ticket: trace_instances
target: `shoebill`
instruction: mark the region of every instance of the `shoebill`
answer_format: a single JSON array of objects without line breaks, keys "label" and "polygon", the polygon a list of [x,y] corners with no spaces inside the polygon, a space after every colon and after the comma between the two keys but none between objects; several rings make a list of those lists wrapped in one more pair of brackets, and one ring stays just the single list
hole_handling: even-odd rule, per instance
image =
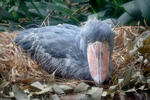
[{"label": "shoebill", "polygon": [[24,49],[27,54],[28,55],[41,66],[49,73],[52,74],[55,70],[55,75],[60,77],[71,78],[94,81],[100,84],[104,82],[107,78],[108,79],[111,74],[113,70],[112,58],[111,57],[114,45],[114,33],[111,29],[108,24],[103,21],[100,21],[96,19],[91,19],[84,23],[86,24],[81,26],[77,26],[68,24],[65,24],[53,26],[49,26],[38,28],[33,28],[25,30],[21,32],[16,36],[14,40],[18,46],[19,46]]}]

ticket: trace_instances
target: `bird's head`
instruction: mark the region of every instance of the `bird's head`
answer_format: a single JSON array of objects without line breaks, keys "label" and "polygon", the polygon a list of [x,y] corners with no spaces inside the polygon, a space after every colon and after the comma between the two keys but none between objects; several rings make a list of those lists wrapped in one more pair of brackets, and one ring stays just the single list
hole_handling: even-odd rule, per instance
[{"label": "bird's head", "polygon": [[114,33],[111,29],[108,24],[102,21],[100,21],[96,19],[90,19],[92,20],[88,20],[82,28],[81,30],[81,34],[84,40],[85,44],[86,44],[84,48],[85,48],[86,54],[91,75],[94,81],[96,81],[98,83],[102,83],[107,78],[109,71],[110,68],[108,67],[113,67],[110,65],[112,50],[113,52],[114,42]]}]

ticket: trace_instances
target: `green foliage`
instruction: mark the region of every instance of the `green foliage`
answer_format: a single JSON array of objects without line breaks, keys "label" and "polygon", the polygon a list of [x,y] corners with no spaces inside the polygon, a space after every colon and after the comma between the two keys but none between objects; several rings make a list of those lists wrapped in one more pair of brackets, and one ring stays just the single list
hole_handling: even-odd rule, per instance
[{"label": "green foliage", "polygon": [[95,11],[97,12],[100,18],[110,18],[108,17],[116,18],[121,15],[124,11],[124,10],[121,6],[122,4],[128,1],[132,1],[130,0],[90,0],[92,7],[94,10]]},{"label": "green foliage", "polygon": [[129,2],[128,2],[122,5],[122,6],[125,10],[125,13],[121,16],[120,17],[118,20],[120,23],[120,25],[123,25],[128,23],[135,19],[136,20],[138,21],[139,19],[141,22],[145,22],[143,21],[146,20],[147,24],[150,24],[150,11],[149,13],[150,5],[149,0],[134,0]]},{"label": "green foliage", "polygon": [[14,17],[16,17],[16,13],[18,9],[20,2],[19,0],[3,0],[1,1],[0,2],[0,7],[5,7],[6,10],[9,10],[7,11],[12,13]]},{"label": "green foliage", "polygon": [[120,25],[123,25],[129,23],[133,23],[135,21],[141,21],[143,24],[145,19],[148,25],[149,23],[150,25],[150,11],[149,13],[150,5],[149,0],[90,0],[92,5],[92,12],[94,13],[98,13],[99,17],[99,18],[104,19],[112,17],[110,18],[116,18],[118,23],[120,23]]},{"label": "green foliage", "polygon": [[[45,25],[67,23],[76,24],[80,24],[81,21],[85,21],[89,15],[97,13],[99,18],[102,19],[112,18],[116,19],[117,22],[120,22],[120,25],[123,25],[133,21],[134,19],[143,21],[145,19],[149,24],[150,22],[150,11],[149,13],[150,5],[149,0],[1,0],[0,3],[0,12],[4,12],[0,14],[0,23],[2,23],[9,24],[5,26],[0,25],[0,30],[3,29],[9,29],[6,27],[11,26],[13,26],[12,29],[9,27],[10,30],[14,30],[20,28],[18,25],[24,27],[30,24]],[[6,28],[1,28],[4,27]]]},{"label": "green foliage", "polygon": [[[27,25],[32,24],[36,24],[40,25],[44,23],[44,25],[55,24],[65,23],[80,24],[81,21],[86,20],[86,15],[87,17],[90,13],[84,10],[87,10],[86,7],[89,7],[89,4],[82,2],[74,3],[76,4],[75,6],[69,5],[64,1],[60,0],[16,0],[18,1],[12,0],[2,0],[4,1],[0,1],[0,11],[3,12],[5,12],[5,14],[2,14],[1,12],[0,16],[1,23],[6,23],[6,21],[9,25],[13,23],[12,22],[17,24],[16,28],[19,29],[18,25],[20,25],[24,27]],[[14,28],[10,30],[14,30],[15,28]],[[73,3],[71,2],[70,2],[71,4]],[[6,17],[10,16],[9,17],[9,18]]]}]

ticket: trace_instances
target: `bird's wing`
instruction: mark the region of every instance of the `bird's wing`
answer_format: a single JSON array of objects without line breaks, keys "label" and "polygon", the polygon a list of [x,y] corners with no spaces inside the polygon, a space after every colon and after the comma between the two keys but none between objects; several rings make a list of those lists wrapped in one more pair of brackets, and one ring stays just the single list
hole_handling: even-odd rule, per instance
[{"label": "bird's wing", "polygon": [[63,25],[55,26],[51,26],[40,28],[36,28],[30,29],[20,32],[18,36],[16,37],[14,41],[20,46],[28,53],[32,53],[36,52],[33,50],[38,47],[44,49],[44,52],[48,53],[52,56],[58,58],[62,58],[66,57],[68,53],[72,52],[76,52],[72,50],[74,50],[77,49],[76,42],[78,42],[77,36],[80,30],[80,28],[76,26],[72,25],[64,24]]},{"label": "bird's wing", "polygon": [[85,76],[79,74],[86,73],[88,74],[90,72],[84,67],[80,67],[86,64],[86,68],[88,66],[84,59],[86,59],[83,54],[79,48],[78,44],[79,40],[77,35],[80,30],[80,28],[72,25],[64,24],[65,25],[57,26],[51,26],[40,28],[30,29],[20,32],[14,40],[16,43],[18,45],[24,49],[32,58],[34,60],[46,70],[50,73],[58,69],[58,70],[56,73],[56,75],[60,75],[66,77],[82,77],[83,76],[85,80],[86,78],[84,77],[87,77],[87,80],[90,76],[91,75],[87,75]]}]

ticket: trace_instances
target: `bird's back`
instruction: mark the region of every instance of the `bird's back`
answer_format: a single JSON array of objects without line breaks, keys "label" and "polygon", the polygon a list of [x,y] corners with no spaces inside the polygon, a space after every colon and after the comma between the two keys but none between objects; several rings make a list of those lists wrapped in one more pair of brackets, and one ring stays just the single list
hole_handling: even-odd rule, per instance
[{"label": "bird's back", "polygon": [[[57,26],[50,26],[39,28],[34,28],[23,31],[19,33],[19,35],[15,38],[15,42],[24,49],[27,53],[31,53],[30,48],[31,50],[33,45],[39,45],[46,50],[44,51],[48,53],[49,53],[53,56],[58,57],[63,57],[67,56],[64,54],[68,54],[69,51],[71,47],[75,48],[77,44],[76,43],[77,39],[78,41],[78,35],[80,30],[79,27],[71,25],[65,24]],[[30,52],[28,52],[29,50]]]}]

